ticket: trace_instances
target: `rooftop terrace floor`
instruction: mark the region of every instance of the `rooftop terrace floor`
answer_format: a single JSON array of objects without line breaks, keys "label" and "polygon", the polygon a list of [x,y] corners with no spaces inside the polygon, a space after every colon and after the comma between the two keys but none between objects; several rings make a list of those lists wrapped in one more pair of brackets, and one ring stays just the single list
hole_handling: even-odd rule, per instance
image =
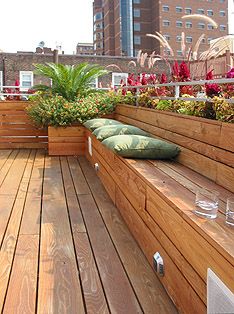
[{"label": "rooftop terrace floor", "polygon": [[0,157],[0,310],[4,313],[70,313],[128,313],[176,313],[177,311],[136,242],[128,230],[118,211],[111,201],[93,170],[84,157],[48,157],[44,150],[23,150],[0,150]]}]

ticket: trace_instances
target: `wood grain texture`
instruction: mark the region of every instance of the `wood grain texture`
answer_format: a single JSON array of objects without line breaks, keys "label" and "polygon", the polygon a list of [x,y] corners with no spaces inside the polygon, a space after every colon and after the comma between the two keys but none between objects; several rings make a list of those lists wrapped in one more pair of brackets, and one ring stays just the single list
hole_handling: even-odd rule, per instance
[{"label": "wood grain texture", "polygon": [[[120,260],[111,240],[96,206],[95,202],[91,195],[79,195],[79,199],[81,208],[87,228],[89,232],[90,241],[93,248],[94,255],[98,266],[102,282],[111,312],[116,313],[143,313],[130,284],[127,277]],[[118,274],[118,277],[117,277],[113,274]]]},{"label": "wood grain texture", "polygon": [[[33,165],[35,154],[35,152],[31,152],[29,159],[22,178],[18,192],[14,202],[14,198],[5,198],[0,202],[0,206],[5,206],[0,209],[1,211],[8,206],[12,205],[12,212],[9,221],[8,225],[1,225],[0,233],[2,240],[0,248],[0,292],[0,312],[3,308],[4,299],[6,294],[9,278],[14,257],[15,250],[20,226],[21,219],[24,207],[24,204],[27,193],[27,189],[29,182]],[[9,201],[5,203],[4,199]],[[4,238],[2,237],[4,233]]]},{"label": "wood grain texture", "polygon": [[74,157],[68,157],[68,161],[74,185],[77,195],[88,194],[90,194],[91,193],[89,187],[83,174],[77,159]]},{"label": "wood grain texture", "polygon": [[36,305],[37,276],[38,257],[39,239],[39,235],[20,235],[18,241],[12,271],[7,293],[6,301],[4,307],[4,313],[15,313],[19,314],[24,313],[35,313]]},{"label": "wood grain texture", "polygon": [[[41,238],[39,274],[38,303],[38,313],[84,313],[84,308],[79,278],[74,249],[68,216],[66,203],[63,186],[59,158],[46,158],[44,180],[44,195],[42,205]],[[56,185],[51,183],[56,181]]]},{"label": "wood grain texture", "polygon": [[104,314],[109,313],[108,307],[102,287],[97,268],[96,269],[95,261],[93,256],[91,247],[88,239],[88,235],[85,233],[74,232],[74,238],[75,244],[79,267],[82,285],[85,303],[87,312],[90,313]]},{"label": "wood grain texture", "polygon": [[165,270],[165,277],[160,278],[164,286],[168,292],[170,296],[174,301],[179,311],[183,313],[206,313],[206,309],[205,305],[198,297],[196,293],[191,286],[186,280],[181,272],[179,268],[177,268],[167,253],[165,249],[161,246],[156,237],[153,236],[153,235],[140,218],[134,209],[121,191],[117,187],[116,200],[117,206],[120,211],[130,230],[144,252],[149,262],[152,264],[152,257],[155,252],[159,252],[163,257],[166,269]]},{"label": "wood grain texture", "polygon": [[84,142],[65,143],[63,142],[58,143],[50,142],[49,140],[48,147],[48,151],[50,156],[73,156],[84,155],[84,152],[85,146]]},{"label": "wood grain texture", "polygon": [[147,260],[131,235],[126,225],[122,223],[122,218],[118,210],[113,204],[107,194],[97,177],[94,171],[84,158],[79,158],[80,163],[91,189],[98,207],[110,234],[130,280],[145,313],[172,313],[176,312],[175,308],[171,302],[161,284],[153,272]]},{"label": "wood grain texture", "polygon": [[75,233],[86,232],[86,228],[84,222],[77,197],[74,185],[67,158],[66,157],[62,157],[60,158],[61,162],[61,167],[63,179],[66,198],[68,208],[68,212],[70,217],[72,229],[72,232]]},{"label": "wood grain texture", "polygon": [[85,128],[82,126],[77,126],[59,127],[53,127],[49,126],[48,129],[48,135],[51,137],[82,137],[84,136]]}]

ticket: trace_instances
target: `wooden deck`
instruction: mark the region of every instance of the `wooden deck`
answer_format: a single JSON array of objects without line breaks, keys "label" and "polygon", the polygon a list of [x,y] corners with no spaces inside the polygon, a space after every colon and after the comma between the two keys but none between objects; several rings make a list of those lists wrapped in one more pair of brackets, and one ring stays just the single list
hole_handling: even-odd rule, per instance
[{"label": "wooden deck", "polygon": [[106,193],[95,173],[85,158],[65,157],[47,157],[44,150],[22,150],[0,150],[0,241],[1,245],[0,256],[0,312],[12,314],[44,313],[66,313],[70,314],[91,313],[122,313],[126,314],[139,313],[176,313],[176,310],[134,239],[129,232],[119,213]]}]

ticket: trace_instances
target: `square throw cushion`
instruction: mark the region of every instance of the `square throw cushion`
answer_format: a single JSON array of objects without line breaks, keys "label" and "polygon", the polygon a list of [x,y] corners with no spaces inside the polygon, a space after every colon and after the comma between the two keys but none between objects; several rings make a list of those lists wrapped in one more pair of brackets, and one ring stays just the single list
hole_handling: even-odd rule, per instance
[{"label": "square throw cushion", "polygon": [[116,135],[105,139],[102,143],[110,149],[116,153],[124,157],[130,158],[149,159],[170,159],[175,158],[179,154],[180,150],[176,145],[168,143],[164,141],[150,137],[148,137],[137,135]]},{"label": "square throw cushion", "polygon": [[103,126],[110,125],[117,125],[122,124],[121,122],[111,119],[99,118],[95,118],[97,119],[92,119],[85,122],[83,125],[90,130],[93,131],[98,128]]},{"label": "square throw cushion", "polygon": [[111,125],[100,127],[94,130],[93,133],[97,138],[98,140],[102,141],[107,138],[116,135],[128,134],[135,135],[150,136],[150,134],[144,131],[137,127],[129,125],[121,124],[119,125]]}]

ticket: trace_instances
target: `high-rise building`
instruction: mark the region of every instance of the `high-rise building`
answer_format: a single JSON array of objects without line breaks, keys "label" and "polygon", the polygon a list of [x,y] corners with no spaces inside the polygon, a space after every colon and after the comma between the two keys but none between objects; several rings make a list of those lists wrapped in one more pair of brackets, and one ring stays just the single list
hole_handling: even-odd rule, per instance
[{"label": "high-rise building", "polygon": [[[155,34],[155,31],[160,32],[166,39],[172,48],[177,59],[182,56],[181,42],[182,40],[182,31],[184,34],[184,40],[187,52],[192,45],[194,47],[199,37],[203,34],[206,34],[200,45],[199,52],[209,49],[210,40],[227,35],[228,31],[228,0],[148,0],[94,0],[93,5],[94,23],[93,27],[94,35],[94,53],[97,54],[131,56],[136,56],[140,49],[148,53],[155,51],[156,54],[171,54],[167,48],[163,48],[155,38],[147,37],[146,34]],[[185,15],[193,15],[196,14],[203,15],[212,18],[218,25],[217,29],[207,20],[200,18],[181,18]]]}]

